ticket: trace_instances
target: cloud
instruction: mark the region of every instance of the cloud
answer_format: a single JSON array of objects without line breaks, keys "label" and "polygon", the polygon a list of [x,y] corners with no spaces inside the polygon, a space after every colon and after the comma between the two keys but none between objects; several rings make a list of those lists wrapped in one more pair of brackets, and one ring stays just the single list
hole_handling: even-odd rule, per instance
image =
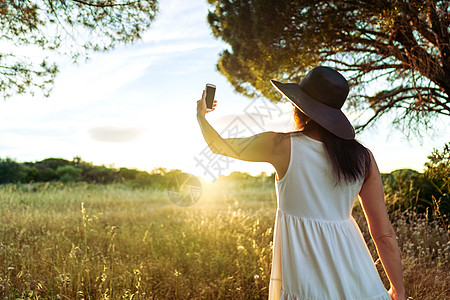
[{"label": "cloud", "polygon": [[166,0],[160,2],[159,14],[158,12],[156,20],[151,26],[151,29],[144,34],[143,41],[151,41],[155,42],[191,39],[193,37],[201,37],[210,35],[211,33],[209,26],[204,26],[206,23],[206,17],[209,5],[204,1],[190,1]]},{"label": "cloud", "polygon": [[100,126],[89,129],[89,135],[93,140],[101,142],[122,143],[129,142],[137,140],[141,137],[145,130],[144,128],[123,128],[112,126]]}]

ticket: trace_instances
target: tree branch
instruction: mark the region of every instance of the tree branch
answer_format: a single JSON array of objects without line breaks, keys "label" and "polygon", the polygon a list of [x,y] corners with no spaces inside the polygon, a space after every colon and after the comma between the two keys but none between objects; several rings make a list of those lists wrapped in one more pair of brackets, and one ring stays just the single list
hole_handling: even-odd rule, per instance
[{"label": "tree branch", "polygon": [[128,6],[133,5],[137,3],[139,3],[139,1],[137,1],[126,3],[115,3],[107,4],[105,3],[101,4],[88,2],[80,0],[70,0],[70,1],[78,3],[89,6],[98,7],[102,7],[100,8],[107,7],[111,7],[124,6]]}]

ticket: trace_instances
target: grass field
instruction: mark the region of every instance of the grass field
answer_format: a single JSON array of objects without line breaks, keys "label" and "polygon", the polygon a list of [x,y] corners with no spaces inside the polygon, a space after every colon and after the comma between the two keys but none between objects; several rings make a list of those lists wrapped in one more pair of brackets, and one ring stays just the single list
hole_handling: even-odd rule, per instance
[{"label": "grass field", "polygon": [[[270,273],[272,230],[276,208],[276,199],[274,186],[239,188],[209,185],[205,187],[200,201],[191,207],[179,207],[172,204],[164,191],[132,189],[123,185],[82,185],[42,184],[21,186],[9,185],[0,187],[0,295],[2,299],[267,299]],[[414,299],[450,299],[448,287],[450,280],[448,230],[411,212],[395,214],[393,221],[402,251],[407,292]],[[374,246],[370,240],[359,204],[355,208],[354,215],[360,225],[373,252]],[[380,274],[386,284],[386,279],[378,262]]]}]

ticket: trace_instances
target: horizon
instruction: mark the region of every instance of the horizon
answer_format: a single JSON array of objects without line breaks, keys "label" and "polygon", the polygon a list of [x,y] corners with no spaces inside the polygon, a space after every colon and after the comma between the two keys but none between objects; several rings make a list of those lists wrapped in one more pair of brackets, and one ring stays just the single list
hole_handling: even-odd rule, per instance
[{"label": "horizon", "polygon": [[[74,162],[75,159],[80,159],[80,162],[92,165],[94,167],[104,167],[116,171],[120,171],[122,168],[131,170],[135,170],[141,172],[146,172],[149,174],[154,174],[161,170],[165,170],[165,173],[169,173],[173,171],[180,171],[187,174],[196,176],[200,178],[206,182],[212,182],[208,178],[204,176],[191,174],[191,173],[181,169],[175,168],[171,169],[163,167],[156,167],[150,170],[145,170],[137,168],[120,166],[122,167],[117,167],[113,164],[101,164],[99,165],[92,162],[83,160],[83,157],[75,156],[72,160],[64,158],[58,157],[48,157],[41,160],[31,161],[22,161],[12,160],[20,164],[35,164],[43,162],[47,160],[53,159],[60,160],[58,159],[64,160],[70,163]],[[247,171],[243,170],[237,170],[231,171],[225,174],[221,174],[220,176],[228,176],[233,173],[237,173],[248,174],[253,177],[257,177],[263,175],[269,177],[276,172],[274,168],[273,172],[262,171],[258,173],[251,173]],[[401,169],[396,169],[389,172],[379,172],[382,174],[390,174],[397,171],[409,170],[414,171],[419,173],[423,173],[423,171],[419,171],[415,169],[407,168],[403,168]],[[13,158],[8,157],[4,158],[0,156],[0,160],[5,159],[11,159]]]}]

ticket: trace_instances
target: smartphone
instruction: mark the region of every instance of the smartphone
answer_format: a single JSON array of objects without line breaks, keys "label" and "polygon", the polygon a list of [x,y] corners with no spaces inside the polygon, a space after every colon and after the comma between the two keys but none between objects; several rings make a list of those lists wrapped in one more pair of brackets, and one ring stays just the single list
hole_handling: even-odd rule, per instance
[{"label": "smartphone", "polygon": [[214,100],[216,88],[217,87],[213,84],[208,83],[206,86],[205,90],[206,92],[206,101],[207,111],[212,111]]}]

